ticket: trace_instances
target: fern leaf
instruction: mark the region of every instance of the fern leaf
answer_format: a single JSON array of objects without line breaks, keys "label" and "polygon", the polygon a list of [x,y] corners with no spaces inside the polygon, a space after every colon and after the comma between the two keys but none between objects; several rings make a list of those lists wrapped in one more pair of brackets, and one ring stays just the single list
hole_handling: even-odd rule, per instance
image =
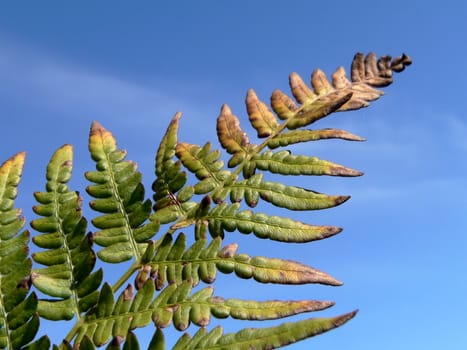
[{"label": "fern leaf", "polygon": [[[157,291],[162,289],[166,282],[170,284],[180,284],[184,281],[190,281],[194,287],[201,280],[206,283],[211,283],[215,280],[216,274],[216,263],[215,259],[219,251],[221,242],[220,239],[214,239],[210,244],[206,246],[206,239],[201,239],[197,241],[187,249],[186,236],[181,232],[173,243],[173,236],[169,234],[165,235],[152,257],[149,258],[147,265],[143,266],[136,278],[136,285],[139,286],[146,282],[146,279],[151,276],[155,281]],[[150,276],[144,273],[145,266],[149,266]]]},{"label": "fern leaf", "polygon": [[325,139],[341,139],[351,141],[364,141],[365,139],[353,134],[343,130],[335,129],[323,129],[319,130],[296,130],[285,132],[267,140],[267,145],[270,149],[274,149],[278,147],[282,147],[294,144]]},{"label": "fern leaf", "polygon": [[272,92],[271,98],[271,106],[274,111],[278,116],[281,120],[286,120],[293,117],[297,112],[299,108],[293,100],[280,90],[277,89]]},{"label": "fern leaf", "polygon": [[318,69],[313,72],[311,80],[312,88],[308,87],[297,73],[292,73],[289,78],[289,82],[293,96],[302,105],[299,107],[281,91],[275,90],[271,97],[271,105],[273,109],[280,118],[287,121],[286,127],[291,130],[306,126],[336,111],[353,110],[368,106],[369,102],[378,98],[384,93],[374,87],[383,87],[392,83],[392,72],[400,72],[407,66],[411,64],[411,59],[405,54],[392,60],[390,56],[384,56],[377,60],[376,56],[373,52],[366,56],[358,52],[354,58],[352,64],[352,77],[351,82],[346,76],[345,70],[341,67],[332,74],[332,84],[323,72]]},{"label": "fern leaf", "polygon": [[192,286],[190,282],[184,282],[178,286],[173,284],[168,286],[154,298],[154,283],[147,281],[137,293],[133,295],[132,287],[128,286],[115,303],[111,288],[106,284],[102,289],[95,312],[87,316],[75,340],[75,344],[80,344],[87,336],[97,346],[101,346],[111,340],[117,338],[121,340],[125,339],[131,330],[145,326],[153,321],[158,328],[165,328],[171,323],[179,330],[186,330],[191,323],[201,327],[207,326],[210,322],[211,316],[222,318],[231,317],[246,320],[270,320],[313,311],[321,310],[332,306],[331,302],[308,301],[265,301],[261,302],[235,299],[225,299],[213,296],[213,288],[209,287],[200,290],[190,295]]},{"label": "fern leaf", "polygon": [[137,337],[136,336],[133,332],[129,332],[125,342],[123,346],[122,350],[138,350],[140,349]]},{"label": "fern leaf", "polygon": [[319,193],[295,186],[289,186],[279,183],[262,181],[262,174],[257,174],[247,179],[236,183],[230,186],[230,198],[232,202],[240,202],[244,197],[249,207],[255,207],[258,202],[259,197],[268,202],[278,207],[286,208],[292,210],[313,210],[330,208],[341,204],[350,198],[349,196],[332,196]]},{"label": "fern leaf", "polygon": [[50,339],[47,337],[49,336],[42,336],[42,337],[32,343],[31,343],[21,349],[28,350],[40,350],[49,349],[51,344]]},{"label": "fern leaf", "polygon": [[251,89],[247,92],[246,102],[247,110],[251,124],[257,131],[258,137],[262,138],[270,136],[278,130],[280,125],[273,113],[269,109],[266,104],[259,100],[255,92]]},{"label": "fern leaf", "polygon": [[293,155],[288,151],[280,151],[278,152],[267,151],[254,156],[253,159],[257,168],[263,170],[284,175],[311,175],[315,176],[319,175],[342,176],[361,176],[363,173],[326,160],[322,160],[316,157],[312,157],[301,155]]},{"label": "fern leaf", "polygon": [[22,173],[25,157],[25,152],[14,155],[0,166],[0,348],[19,349],[31,342],[36,335],[39,325],[39,319],[36,312],[37,306],[37,298],[34,292],[29,295],[30,283],[31,262],[28,256],[29,231],[19,232],[23,229],[25,220],[22,216],[20,209],[14,208],[15,200],[17,196],[17,189]]},{"label": "fern leaf", "polygon": [[162,140],[159,145],[159,147],[156,156],[156,165],[155,170],[156,176],[162,176],[166,170],[165,167],[167,162],[171,160],[175,154],[175,146],[177,142],[177,136],[179,121],[181,117],[181,113],[176,113],[172,119]]},{"label": "fern leaf", "polygon": [[[411,59],[404,54],[392,60],[390,56],[383,56],[378,59],[374,53],[369,53],[366,57],[361,53],[357,53],[352,61],[351,74],[351,82],[346,76],[345,70],[341,67],[336,70],[332,76],[332,84],[328,81],[324,73],[318,69],[312,74],[311,83],[315,93],[319,96],[334,94],[338,91],[346,91],[352,94],[348,101],[338,108],[338,111],[353,110],[368,106],[369,102],[373,101],[381,96],[383,92],[375,88],[388,86],[393,82],[392,73],[404,71],[405,67],[411,64]],[[291,87],[292,83],[293,78],[291,78]]]},{"label": "fern leaf", "polygon": [[212,298],[212,302],[220,306],[211,309],[211,311],[216,318],[224,318],[230,316],[233,318],[245,320],[269,320],[281,318],[301,313],[322,310],[332,306],[333,302],[309,301],[268,301],[262,302],[246,300],[232,299],[225,300],[219,297]]},{"label": "fern leaf", "polygon": [[273,349],[285,346],[323,333],[338,327],[344,324],[355,316],[356,310],[354,312],[331,318],[312,318],[291,323],[285,323],[277,326],[266,328],[252,328],[244,329],[236,333],[232,333],[223,335],[222,327],[217,327],[209,332],[204,328],[200,329],[191,339],[188,334],[184,334],[177,342],[172,350],[192,350],[196,349],[211,350],[229,349],[232,350],[265,349]]},{"label": "fern leaf", "polygon": [[164,218],[163,213],[158,213],[158,215],[151,218],[152,222],[158,220],[162,223],[167,223],[175,220],[179,215],[183,214],[179,212],[183,207],[183,203],[189,201],[194,194],[194,190],[193,186],[184,186],[187,181],[187,173],[181,170],[181,161],[175,162],[173,159],[177,142],[177,137],[179,122],[182,113],[177,113],[173,118],[167,129],[159,146],[156,156],[156,162],[155,171],[156,179],[152,186],[154,193],[154,210],[159,211],[163,209],[167,212],[173,213],[173,216]]},{"label": "fern leaf", "polygon": [[148,346],[148,350],[165,350],[165,340],[164,333],[158,328],[156,328],[156,330]]},{"label": "fern leaf", "polygon": [[249,140],[246,133],[241,129],[239,120],[232,112],[228,105],[224,104],[221,109],[220,114],[217,119],[217,133],[221,144],[226,151],[230,154],[240,153],[245,152],[249,144]]},{"label": "fern leaf", "polygon": [[337,286],[343,285],[342,283],[331,276],[323,272],[303,264],[294,261],[275,258],[269,258],[261,256],[251,257],[246,254],[236,254],[238,248],[237,244],[233,243],[222,248],[218,255],[219,258],[216,264],[218,270],[224,273],[230,273],[234,272],[238,277],[247,279],[252,278],[261,283],[289,284],[288,285],[316,283]]},{"label": "fern leaf", "polygon": [[270,216],[260,213],[254,213],[248,210],[239,211],[239,204],[237,203],[230,205],[223,203],[216,207],[203,219],[209,222],[209,231],[213,237],[224,237],[224,230],[231,232],[237,230],[242,233],[246,234],[253,233],[257,238],[269,239],[284,242],[309,242],[326,238],[341,232],[341,229],[333,226],[314,226],[290,219],[276,216]]},{"label": "fern leaf", "polygon": [[95,184],[87,187],[87,192],[96,199],[90,203],[91,208],[105,214],[93,219],[93,225],[100,229],[94,236],[95,242],[104,248],[98,252],[98,256],[104,261],[114,263],[125,261],[134,257],[140,259],[145,247],[144,243],[159,230],[159,221],[146,222],[151,212],[151,200],[144,200],[144,188],[141,182],[141,173],[137,171],[137,167],[135,163],[125,160],[126,152],[118,149],[115,139],[111,133],[102,127],[99,123],[95,122],[91,128],[89,140],[89,149],[92,157],[96,162],[96,170],[85,174],[87,179]]},{"label": "fern leaf", "polygon": [[[32,280],[36,289],[56,299],[48,300],[40,300],[38,310],[42,317],[53,320],[68,320],[84,311],[97,301],[97,291],[102,279],[102,271],[93,273],[96,257],[92,247],[92,239],[90,235],[86,235],[87,221],[81,216],[81,199],[77,192],[70,191],[67,184],[71,177],[72,169],[73,150],[71,145],[64,145],[54,153],[47,167],[46,174],[47,181],[46,192],[36,192],[35,197],[39,204],[33,207],[34,212],[43,217],[31,221],[31,226],[41,234],[34,237],[33,241],[38,247],[46,249],[32,254],[34,261],[47,267],[33,269]],[[86,285],[92,284],[92,288],[81,289],[81,284]],[[85,298],[89,301],[85,303],[80,302],[80,298]],[[78,288],[82,291],[77,293]]]},{"label": "fern leaf", "polygon": [[207,143],[202,147],[185,143],[178,143],[176,147],[176,154],[186,168],[196,175],[196,177],[200,180],[194,187],[194,193],[199,194],[204,194],[210,192],[217,186],[231,176],[231,172],[226,170],[222,170],[224,165],[223,161],[219,159],[221,154],[218,150],[211,151],[211,144]]},{"label": "fern leaf", "polygon": [[253,278],[257,281],[263,283],[294,284],[317,283],[339,286],[343,283],[325,273],[294,261],[262,257],[251,257],[245,254],[236,254],[237,246],[230,245],[220,249],[221,240],[218,236],[208,244],[206,239],[199,239],[187,249],[186,244],[186,236],[181,232],[173,242],[173,235],[165,235],[162,241],[146,262],[140,269],[135,280],[135,284],[139,289],[149,279],[153,279],[157,290],[162,289],[166,283],[179,285],[184,282],[189,281],[194,287],[201,281],[208,283],[213,283],[216,277],[217,270],[226,273],[234,273],[241,278]]},{"label": "fern leaf", "polygon": [[[249,141],[247,134],[241,129],[239,120],[238,120],[237,116],[233,115],[229,105],[223,104],[220,114],[217,119],[217,134],[222,147],[232,156],[228,162],[228,167],[235,167],[243,161],[249,152],[249,150],[252,146]],[[261,121],[255,115],[255,125],[259,126],[261,124],[263,129],[265,127]],[[263,130],[261,134],[265,131]]]}]

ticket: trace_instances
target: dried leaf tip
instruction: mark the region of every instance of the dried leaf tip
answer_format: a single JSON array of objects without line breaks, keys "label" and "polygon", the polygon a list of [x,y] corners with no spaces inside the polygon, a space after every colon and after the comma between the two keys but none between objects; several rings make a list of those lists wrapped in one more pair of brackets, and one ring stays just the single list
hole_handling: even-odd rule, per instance
[{"label": "dried leaf tip", "polygon": [[404,53],[400,56],[396,57],[393,61],[392,66],[392,70],[396,72],[401,72],[406,68],[404,67],[411,65],[412,63],[412,58]]},{"label": "dried leaf tip", "polygon": [[230,108],[227,104],[223,104],[221,107],[221,109],[220,114],[223,115],[231,115],[232,113],[231,109]]},{"label": "dried leaf tip", "polygon": [[176,112],[172,119],[173,122],[175,122],[179,120],[181,118],[182,114],[181,112]]},{"label": "dried leaf tip", "polygon": [[392,83],[392,72],[401,72],[408,66],[412,64],[412,60],[408,55],[404,54],[393,59],[390,55],[381,56],[378,60],[375,53],[371,52],[365,57],[363,53],[357,53],[354,57],[351,68],[352,74],[352,82],[364,82],[375,87],[384,87]]},{"label": "dried leaf tip", "polygon": [[92,135],[106,131],[106,130],[99,122],[95,121],[93,121],[91,125],[91,129],[90,134]]}]

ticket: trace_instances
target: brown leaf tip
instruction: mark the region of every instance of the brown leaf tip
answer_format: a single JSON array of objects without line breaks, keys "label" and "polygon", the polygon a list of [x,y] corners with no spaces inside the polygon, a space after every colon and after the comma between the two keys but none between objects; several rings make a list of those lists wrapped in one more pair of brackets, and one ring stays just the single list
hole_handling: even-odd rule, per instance
[{"label": "brown leaf tip", "polygon": [[339,316],[335,317],[333,320],[333,325],[336,327],[338,327],[344,324],[348,321],[355,317],[359,310],[358,309],[349,313]]},{"label": "brown leaf tip", "polygon": [[102,134],[108,131],[99,123],[100,122],[94,121],[91,126],[90,135],[91,136],[99,134]]},{"label": "brown leaf tip", "polygon": [[177,121],[181,118],[182,114],[181,112],[176,112],[172,119],[172,121]]},{"label": "brown leaf tip", "polygon": [[230,108],[227,104],[223,104],[221,108],[221,110],[220,114],[223,115],[231,115],[232,113],[231,109]]}]

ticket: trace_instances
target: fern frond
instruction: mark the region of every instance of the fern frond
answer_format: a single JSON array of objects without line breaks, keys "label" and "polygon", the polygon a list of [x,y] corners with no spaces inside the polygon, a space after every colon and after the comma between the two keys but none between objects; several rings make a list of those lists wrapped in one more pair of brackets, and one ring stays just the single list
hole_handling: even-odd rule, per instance
[{"label": "fern frond", "polygon": [[99,294],[97,290],[102,280],[102,270],[93,271],[95,264],[96,257],[92,247],[92,239],[90,235],[86,235],[87,221],[82,216],[81,204],[82,200],[77,192],[70,190],[67,184],[71,177],[73,157],[73,150],[71,145],[64,145],[54,153],[47,167],[46,174],[47,181],[46,192],[36,192],[34,195],[39,204],[33,207],[33,212],[43,217],[31,221],[31,227],[42,234],[33,237],[33,242],[39,247],[46,250],[35,252],[32,256],[35,262],[47,267],[35,268],[32,274],[33,285],[42,292],[55,299],[45,300],[40,300],[38,310],[41,317],[52,320],[68,320],[81,313],[87,311],[97,300]]},{"label": "fern frond", "polygon": [[147,258],[141,267],[135,279],[135,284],[138,289],[150,279],[154,281],[156,290],[161,290],[166,283],[179,285],[184,282],[188,281],[194,286],[198,285],[200,281],[207,283],[213,283],[216,278],[217,270],[227,274],[234,272],[238,277],[246,279],[252,278],[261,283],[292,284],[300,284],[317,283],[337,286],[343,284],[324,272],[294,261],[259,256],[251,257],[246,254],[236,254],[238,246],[233,244],[220,248],[221,240],[218,236],[208,244],[206,239],[199,239],[188,248],[185,234],[181,233],[173,242],[173,235],[167,234]]},{"label": "fern frond", "polygon": [[237,230],[242,233],[246,234],[253,233],[256,237],[266,239],[284,242],[309,242],[326,238],[341,232],[341,229],[333,226],[320,226],[310,225],[290,219],[276,216],[271,216],[260,213],[254,213],[249,210],[239,211],[240,205],[236,203],[229,205],[225,203],[221,203],[211,210],[203,219],[207,221],[210,234],[214,237],[224,237],[224,230],[231,232]]},{"label": "fern frond", "polygon": [[87,315],[75,340],[75,345],[81,343],[87,336],[97,346],[101,346],[113,339],[117,338],[121,341],[127,337],[128,332],[136,328],[144,327],[152,321],[158,329],[167,327],[172,323],[177,330],[186,330],[192,323],[202,328],[209,324],[212,316],[219,318],[230,317],[245,320],[271,320],[308,312],[321,310],[333,306],[332,302],[308,301],[254,301],[235,299],[225,299],[213,296],[213,287],[208,287],[191,294],[192,285],[188,280],[179,285],[170,284],[154,297],[155,288],[153,281],[147,281],[135,295],[131,284],[122,293],[116,303],[110,286],[104,285],[94,312]]},{"label": "fern frond", "polygon": [[141,182],[141,173],[137,171],[137,165],[130,161],[126,161],[126,152],[117,148],[116,140],[110,132],[105,129],[98,123],[94,122],[91,128],[89,140],[89,149],[92,157],[96,164],[96,170],[85,173],[87,179],[95,184],[87,187],[87,192],[96,199],[90,203],[91,208],[104,214],[92,220],[93,225],[100,230],[94,234],[95,242],[104,248],[98,252],[99,258],[106,262],[117,263],[134,258],[139,259],[143,253],[146,246],[145,242],[159,231],[159,221],[146,222],[151,212],[151,200],[144,200],[144,188]]},{"label": "fern frond", "polygon": [[344,130],[335,129],[327,128],[329,129],[313,130],[297,130],[287,131],[274,137],[267,140],[267,145],[270,149],[274,149],[279,147],[283,147],[294,144],[325,139],[340,139],[350,141],[364,141],[365,139],[361,137],[348,132]]},{"label": "fern frond", "polygon": [[206,283],[211,283],[215,280],[216,274],[216,258],[219,252],[221,243],[221,239],[213,239],[206,247],[207,239],[201,239],[198,240],[188,248],[186,234],[180,233],[174,241],[172,234],[166,234],[152,255],[144,260],[147,261],[138,274],[135,283],[138,287],[145,283],[148,278],[153,279],[157,290],[162,289],[166,283],[179,285],[184,281],[190,281],[194,287],[198,284],[200,280]]},{"label": "fern frond", "polygon": [[294,155],[289,152],[291,151],[282,151],[276,152],[270,151],[266,151],[262,153],[255,155],[252,159],[257,169],[268,171],[283,175],[309,175],[316,176],[323,175],[352,177],[364,175],[362,172],[352,169],[343,166],[329,161],[320,159],[316,157],[312,157],[301,155]]},{"label": "fern frond", "polygon": [[330,208],[341,204],[350,198],[349,196],[333,196],[322,194],[317,192],[294,186],[287,186],[283,184],[274,182],[262,181],[263,174],[256,174],[248,179],[237,182],[229,187],[230,193],[230,200],[234,203],[239,202],[244,198],[247,204],[251,207],[255,207],[260,198],[278,207],[286,208],[290,210],[313,210]]},{"label": "fern frond", "polygon": [[238,277],[246,279],[252,278],[261,283],[269,283],[293,285],[302,284],[316,283],[335,286],[339,286],[343,284],[331,276],[323,272],[303,264],[294,261],[275,258],[270,258],[262,256],[251,257],[245,253],[237,254],[238,246],[235,242],[222,248],[218,255],[218,260],[216,264],[218,270],[226,274],[234,272]]},{"label": "fern frond", "polygon": [[380,97],[384,93],[375,87],[383,87],[392,83],[392,72],[402,72],[406,66],[411,65],[411,59],[404,54],[392,60],[390,56],[382,56],[379,60],[373,52],[365,56],[361,53],[357,53],[352,62],[351,73],[351,81],[347,77],[344,68],[340,67],[333,73],[331,83],[319,68],[314,71],[311,78],[311,87],[308,87],[297,73],[292,73],[289,78],[289,82],[293,96],[302,105],[299,107],[281,91],[275,90],[271,97],[271,106],[281,119],[287,120],[286,127],[290,129],[296,129],[310,124],[336,111],[353,110],[368,106],[370,102]]},{"label": "fern frond", "polygon": [[[156,179],[153,184],[152,188],[154,192],[154,210],[157,211],[170,206],[173,213],[187,209],[182,203],[189,201],[194,194],[194,190],[193,186],[184,186],[187,181],[187,177],[186,172],[181,171],[181,162],[173,160],[177,143],[177,137],[179,122],[182,113],[177,113],[173,118],[168,127],[161,141],[156,156],[155,165],[155,171]],[[162,220],[162,223],[167,223],[175,220],[178,215],[177,213],[173,220]],[[160,215],[155,217],[160,219]],[[154,217],[150,218],[154,221]]]},{"label": "fern frond", "polygon": [[247,113],[248,113],[250,122],[257,131],[257,136],[260,138],[268,137],[276,133],[279,129],[280,125],[274,114],[270,110],[266,104],[259,100],[254,90],[250,89],[247,94],[246,101]]},{"label": "fern frond", "polygon": [[202,147],[185,143],[178,143],[176,149],[176,154],[186,168],[196,175],[196,176],[200,181],[194,187],[194,193],[199,194],[204,194],[210,192],[218,185],[223,183],[231,176],[231,172],[227,170],[223,170],[224,164],[220,158],[221,154],[219,150],[211,151],[211,144],[208,142]]},{"label": "fern frond", "polygon": [[15,349],[22,348],[33,340],[39,327],[39,318],[36,311],[38,302],[35,293],[29,294],[30,284],[31,262],[28,256],[29,231],[19,232],[23,229],[25,220],[22,216],[20,209],[14,208],[15,200],[17,196],[17,189],[22,173],[25,157],[25,152],[14,155],[0,166],[0,348]]},{"label": "fern frond", "polygon": [[209,332],[204,328],[200,329],[191,339],[188,334],[184,334],[177,342],[172,350],[193,350],[197,349],[210,350],[216,350],[227,349],[231,350],[268,349],[273,349],[285,346],[312,337],[341,326],[354,317],[357,312],[353,312],[332,318],[312,318],[291,323],[284,323],[278,326],[266,328],[252,328],[244,329],[236,333],[232,333],[223,335],[223,331],[221,327],[217,327]]}]

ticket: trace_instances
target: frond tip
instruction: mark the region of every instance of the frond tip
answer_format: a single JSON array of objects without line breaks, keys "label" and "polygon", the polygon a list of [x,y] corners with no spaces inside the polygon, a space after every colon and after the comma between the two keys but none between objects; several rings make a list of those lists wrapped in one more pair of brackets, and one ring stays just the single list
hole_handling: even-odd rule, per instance
[{"label": "frond tip", "polygon": [[113,135],[98,123],[94,122],[91,128],[89,139],[89,149],[92,158],[96,163],[96,171],[88,171],[85,175],[87,179],[94,183],[86,188],[88,194],[95,198],[90,204],[92,209],[103,214],[92,220],[93,225],[100,230],[94,234],[95,243],[105,248],[98,252],[99,258],[107,262],[116,263],[140,257],[142,248],[140,245],[155,234],[159,228],[159,221],[145,223],[151,213],[151,200],[144,200],[144,188],[142,184],[142,175],[137,169],[136,163],[126,160],[126,151],[117,148],[117,143]]},{"label": "frond tip", "polygon": [[358,311],[331,318],[312,318],[296,322],[288,323],[284,323],[278,326],[266,328],[250,328],[244,329],[236,333],[232,333],[223,335],[223,331],[221,327],[217,327],[209,332],[204,328],[200,329],[191,339],[188,334],[184,334],[176,343],[173,350],[190,350],[201,349],[205,350],[224,349],[236,350],[257,349],[276,349],[323,333],[338,327],[344,324],[355,316]]},{"label": "frond tip", "polygon": [[31,262],[28,256],[29,231],[22,231],[25,220],[21,214],[21,210],[14,207],[18,187],[22,174],[25,158],[25,152],[17,154],[6,161],[0,167],[0,348],[13,349],[20,349],[33,340],[39,327],[39,318],[36,312],[38,301],[35,293],[28,293],[31,286],[30,276],[31,271]]},{"label": "frond tip", "polygon": [[311,78],[311,86],[307,85],[297,73],[292,73],[288,79],[292,94],[300,106],[280,90],[275,90],[271,97],[271,106],[280,119],[287,120],[286,127],[291,130],[306,126],[336,111],[356,110],[368,106],[370,102],[379,98],[383,93],[379,88],[390,85],[393,81],[393,72],[400,72],[412,63],[411,58],[404,54],[393,59],[389,56],[383,56],[378,59],[374,53],[370,53],[366,56],[361,53],[357,53],[352,61],[351,70],[351,80],[347,77],[344,67],[339,67],[332,75],[331,82],[326,76],[324,72],[318,69],[313,72]]},{"label": "frond tip", "polygon": [[[81,205],[82,199],[76,191],[71,191],[67,184],[71,177],[73,160],[73,149],[71,145],[64,145],[54,153],[47,167],[46,173],[47,183],[45,192],[34,192],[38,204],[33,207],[33,211],[42,218],[31,220],[31,227],[41,233],[33,238],[33,242],[39,247],[44,249],[33,254],[34,262],[47,266],[33,269],[32,279],[34,286],[42,292],[57,299],[49,300],[40,300],[38,308],[40,316],[50,320],[68,320],[81,312],[87,311],[97,300],[98,294],[97,289],[102,279],[102,269],[93,273],[96,257],[92,247],[93,242],[91,234],[86,234],[87,222],[82,216]],[[72,296],[74,292],[78,293],[78,298]]]}]

